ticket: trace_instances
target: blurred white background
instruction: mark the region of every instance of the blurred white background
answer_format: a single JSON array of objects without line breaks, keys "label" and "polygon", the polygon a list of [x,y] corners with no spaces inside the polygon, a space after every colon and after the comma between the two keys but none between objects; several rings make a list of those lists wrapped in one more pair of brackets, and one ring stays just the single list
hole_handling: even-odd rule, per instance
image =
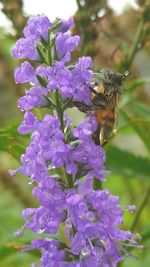
[{"label": "blurred white background", "polygon": [[[66,19],[73,15],[77,9],[77,5],[75,0],[28,0],[24,0],[24,10],[25,14],[30,15],[44,14],[48,16],[50,20],[54,20],[56,17],[60,17],[64,19]],[[122,11],[124,9],[129,5],[136,9],[137,6],[134,0],[109,0],[109,2],[110,6],[114,9],[117,14],[120,14]],[[0,27],[3,26],[7,27],[7,31],[11,31],[11,26],[10,22],[6,19],[5,15],[0,11]],[[0,3],[0,8],[1,10],[2,6]]]}]

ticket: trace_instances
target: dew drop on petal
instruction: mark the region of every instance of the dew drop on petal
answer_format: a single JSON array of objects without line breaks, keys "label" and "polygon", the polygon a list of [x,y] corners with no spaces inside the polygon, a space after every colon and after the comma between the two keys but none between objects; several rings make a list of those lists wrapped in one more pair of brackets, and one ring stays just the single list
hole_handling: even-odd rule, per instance
[{"label": "dew drop on petal", "polygon": [[40,234],[44,233],[44,229],[41,229],[37,232]]},{"label": "dew drop on petal", "polygon": [[16,237],[21,236],[24,234],[23,231],[23,229],[21,229],[17,231],[16,230],[15,235]]},{"label": "dew drop on petal", "polygon": [[86,257],[86,256],[90,255],[90,250],[87,248],[83,248],[81,252],[82,256]]},{"label": "dew drop on petal", "polygon": [[16,174],[17,170],[9,169],[8,172],[10,176],[16,176]]}]

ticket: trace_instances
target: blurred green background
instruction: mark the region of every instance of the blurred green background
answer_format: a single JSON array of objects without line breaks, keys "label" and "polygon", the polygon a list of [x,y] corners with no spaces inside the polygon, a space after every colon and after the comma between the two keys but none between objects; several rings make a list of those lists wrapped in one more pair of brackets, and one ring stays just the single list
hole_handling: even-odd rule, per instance
[{"label": "blurred green background", "polygon": [[[106,164],[106,168],[112,172],[108,177],[108,182],[103,183],[103,188],[109,188],[111,194],[119,195],[122,206],[135,204],[138,210],[133,214],[125,213],[123,229],[131,229],[135,233],[140,233],[142,240],[139,242],[140,248],[130,251],[137,259],[130,257],[123,262],[120,266],[125,267],[150,267],[150,200],[149,196],[150,192],[150,1],[142,0],[135,1],[134,9],[128,6],[118,14],[114,3],[119,1],[95,0],[69,0],[59,1],[65,5],[70,4],[77,7],[74,16],[76,26],[72,33],[81,35],[81,44],[73,56],[74,61],[79,55],[89,55],[93,58],[94,66],[96,70],[106,67],[122,72],[129,70],[131,74],[123,88],[122,99],[118,109],[117,122],[117,132],[111,138],[105,148],[107,157]],[[30,243],[34,236],[32,233],[26,230],[24,236],[15,238],[14,234],[22,225],[21,212],[24,207],[35,207],[37,204],[31,193],[32,189],[28,182],[27,178],[20,175],[13,177],[8,176],[8,169],[19,167],[19,159],[29,141],[29,137],[21,137],[17,132],[17,128],[22,119],[23,115],[17,107],[17,98],[23,95],[23,87],[19,86],[14,83],[13,74],[14,69],[19,63],[12,58],[10,54],[11,49],[14,45],[16,40],[22,36],[22,30],[26,22],[28,15],[24,10],[23,1],[19,0],[0,0],[1,11],[0,16],[4,16],[9,25],[0,27],[0,145],[0,258],[0,266],[7,267],[25,267],[29,266],[32,261],[38,262],[37,254],[33,252],[23,253],[19,252],[20,246]],[[69,111],[76,124],[83,119],[83,115],[78,111]],[[32,7],[42,1],[45,6],[47,1],[35,0],[30,1]],[[49,1],[52,10],[53,12],[53,1]],[[60,10],[56,11],[56,16],[60,15]],[[32,8],[30,9],[30,16],[32,13]]]}]

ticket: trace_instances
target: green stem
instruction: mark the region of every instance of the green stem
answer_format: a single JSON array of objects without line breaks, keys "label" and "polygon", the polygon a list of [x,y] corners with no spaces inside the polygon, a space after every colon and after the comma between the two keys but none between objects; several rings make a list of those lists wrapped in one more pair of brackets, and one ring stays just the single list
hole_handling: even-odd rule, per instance
[{"label": "green stem", "polygon": [[80,0],[76,0],[76,1],[79,11],[82,7],[80,3]]},{"label": "green stem", "polygon": [[[61,104],[60,95],[58,90],[56,90],[55,95],[56,111],[57,111],[59,122],[60,120],[61,128],[61,129],[64,134],[64,127],[63,114],[63,110]],[[67,183],[69,188],[72,188],[73,186],[73,180],[72,175],[67,174],[66,172],[66,168],[65,167],[65,172]]]},{"label": "green stem", "polygon": [[94,179],[93,186],[94,190],[102,190],[102,182],[99,180],[95,178]]},{"label": "green stem", "polygon": [[74,182],[73,184],[73,179],[72,175],[70,175],[66,173],[66,177],[68,186],[69,188],[73,188]]},{"label": "green stem", "polygon": [[150,184],[147,191],[145,194],[145,196],[144,196],[142,201],[138,209],[133,221],[130,229],[131,229],[132,232],[135,228],[135,226],[136,226],[142,212],[148,200],[150,193]]},{"label": "green stem", "polygon": [[125,61],[123,65],[124,65],[125,69],[130,69],[132,63],[138,50],[139,40],[140,42],[141,37],[143,32],[144,24],[143,18],[141,18],[139,23],[135,37],[135,39],[133,45],[130,50],[130,52],[128,56],[126,61]]},{"label": "green stem", "polygon": [[61,129],[64,134],[64,128],[63,115],[63,111],[61,106],[60,95],[58,90],[56,90],[55,95],[56,108],[58,116],[59,121],[60,119]]}]

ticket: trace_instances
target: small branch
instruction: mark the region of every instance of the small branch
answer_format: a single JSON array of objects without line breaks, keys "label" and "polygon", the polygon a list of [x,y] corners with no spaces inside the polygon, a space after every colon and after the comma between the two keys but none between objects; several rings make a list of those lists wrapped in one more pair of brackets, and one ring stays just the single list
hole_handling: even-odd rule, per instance
[{"label": "small branch", "polygon": [[61,107],[61,104],[59,92],[60,91],[56,90],[55,95],[56,108],[58,116],[59,121],[60,119],[61,129],[64,134],[64,128],[63,115],[63,111]]},{"label": "small branch", "polygon": [[83,8],[82,7],[80,3],[80,0],[76,0],[78,8],[79,9]]},{"label": "small branch", "polygon": [[128,56],[126,61],[123,64],[123,65],[125,68],[126,69],[130,69],[132,63],[138,50],[139,42],[141,38],[143,32],[144,24],[143,18],[141,18],[139,23],[135,37],[135,39],[133,45],[130,50],[130,52]]},{"label": "small branch", "polygon": [[[56,89],[55,96],[56,108],[58,116],[59,122],[60,120],[61,128],[61,129],[64,134],[64,127],[63,114],[63,110],[61,104],[59,91],[57,90]],[[65,172],[67,183],[69,188],[72,188],[73,186],[73,180],[72,175],[67,174],[66,170],[66,166],[65,168]]]},{"label": "small branch", "polygon": [[135,228],[135,226],[136,226],[142,212],[148,200],[150,193],[150,184],[148,188],[148,189],[139,207],[133,221],[130,229],[131,229],[132,232]]}]

